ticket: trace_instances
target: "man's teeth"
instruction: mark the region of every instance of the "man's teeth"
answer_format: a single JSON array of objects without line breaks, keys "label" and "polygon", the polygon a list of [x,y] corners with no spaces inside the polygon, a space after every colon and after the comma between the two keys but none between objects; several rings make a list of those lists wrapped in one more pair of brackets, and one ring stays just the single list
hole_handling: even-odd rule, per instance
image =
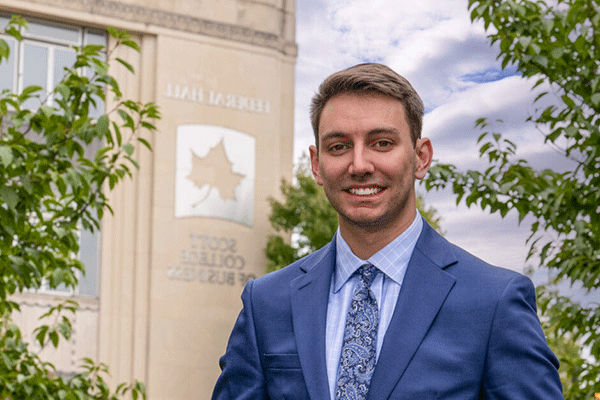
[{"label": "man's teeth", "polygon": [[383,189],[379,188],[352,188],[348,191],[353,194],[356,195],[372,195],[378,193]]}]

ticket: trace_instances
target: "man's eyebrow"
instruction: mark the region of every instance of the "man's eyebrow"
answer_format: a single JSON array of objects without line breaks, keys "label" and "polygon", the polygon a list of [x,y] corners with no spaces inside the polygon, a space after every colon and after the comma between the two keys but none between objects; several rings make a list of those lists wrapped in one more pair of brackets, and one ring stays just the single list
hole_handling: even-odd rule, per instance
[{"label": "man's eyebrow", "polygon": [[350,134],[346,133],[342,131],[333,131],[323,134],[322,139],[323,141],[331,139],[345,139],[350,137]]},{"label": "man's eyebrow", "polygon": [[372,136],[380,134],[388,134],[399,135],[399,132],[397,128],[393,127],[380,127],[382,128],[377,128],[373,129],[367,133],[367,136]]},{"label": "man's eyebrow", "polygon": [[[370,130],[367,134],[367,137],[382,134],[389,134],[398,135],[399,131],[394,127],[381,127]],[[322,137],[322,140],[337,139],[345,139],[350,137],[351,135],[343,131],[333,131],[325,133]]]}]

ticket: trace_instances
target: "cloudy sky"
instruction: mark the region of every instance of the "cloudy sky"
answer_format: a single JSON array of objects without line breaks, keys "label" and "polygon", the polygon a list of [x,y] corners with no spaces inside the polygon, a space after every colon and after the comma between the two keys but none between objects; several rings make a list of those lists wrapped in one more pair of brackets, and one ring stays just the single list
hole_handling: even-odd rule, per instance
[{"label": "cloudy sky", "polygon": [[[297,0],[297,41],[299,48],[296,70],[295,159],[299,158],[314,141],[307,112],[310,100],[322,80],[331,73],[358,63],[373,61],[387,64],[410,81],[420,94],[426,106],[423,134],[433,141],[435,159],[445,163],[453,163],[462,168],[484,165],[478,158],[477,138],[482,132],[474,128],[475,119],[482,117],[504,120],[496,127],[518,145],[519,157],[527,159],[538,167],[548,166],[560,159],[555,152],[543,145],[541,133],[522,122],[534,112],[533,100],[536,95],[531,89],[532,83],[516,75],[514,67],[501,70],[496,48],[489,45],[482,23],[471,24],[466,0]],[[476,208],[457,207],[454,198],[448,193],[426,193],[424,187],[418,187],[429,205],[435,206],[443,218],[442,227],[448,239],[491,263],[521,271],[525,265],[526,247],[524,243],[529,233],[528,224],[517,225],[516,213],[504,219],[489,215]]]}]

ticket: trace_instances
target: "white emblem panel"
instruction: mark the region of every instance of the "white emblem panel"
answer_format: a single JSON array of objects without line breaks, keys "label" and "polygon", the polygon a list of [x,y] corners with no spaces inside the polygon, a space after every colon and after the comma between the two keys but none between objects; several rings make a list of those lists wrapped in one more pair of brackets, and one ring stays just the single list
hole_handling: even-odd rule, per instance
[{"label": "white emblem panel", "polygon": [[227,219],[244,225],[253,226],[255,167],[255,138],[242,132],[218,126],[208,125],[182,125],[177,128],[175,214],[176,218],[201,216]]}]

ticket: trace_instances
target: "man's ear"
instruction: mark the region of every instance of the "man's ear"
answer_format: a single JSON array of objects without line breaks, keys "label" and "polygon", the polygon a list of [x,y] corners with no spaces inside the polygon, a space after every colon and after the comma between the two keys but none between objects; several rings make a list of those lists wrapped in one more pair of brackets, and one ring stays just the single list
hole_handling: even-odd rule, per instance
[{"label": "man's ear", "polygon": [[319,163],[318,149],[314,145],[310,145],[309,148],[312,172],[314,177],[317,184],[322,185],[322,181],[320,172]]},{"label": "man's ear", "polygon": [[431,165],[433,154],[433,149],[431,141],[427,138],[422,138],[417,140],[417,143],[415,147],[416,159],[415,178],[420,180],[424,178],[427,172]]}]

